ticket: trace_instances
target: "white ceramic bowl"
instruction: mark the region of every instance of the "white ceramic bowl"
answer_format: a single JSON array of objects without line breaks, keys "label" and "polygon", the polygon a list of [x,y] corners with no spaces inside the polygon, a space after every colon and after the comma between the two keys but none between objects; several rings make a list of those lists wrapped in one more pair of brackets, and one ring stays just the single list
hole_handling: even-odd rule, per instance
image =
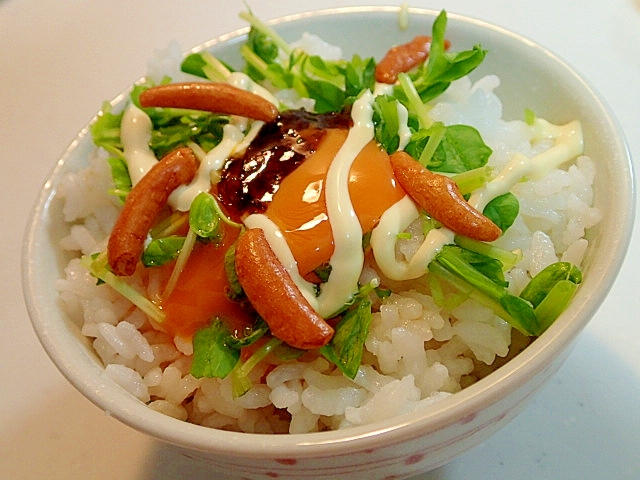
[{"label": "white ceramic bowl", "polygon": [[[23,263],[25,297],[35,330],[54,363],[75,387],[100,408],[138,430],[183,448],[185,455],[201,457],[215,469],[247,478],[302,478],[315,479],[400,478],[435,468],[482,441],[509,421],[563,362],[574,340],[602,303],[621,265],[630,237],[635,208],[631,161],[619,128],[600,98],[582,78],[557,57],[527,39],[479,21],[450,14],[447,35],[461,49],[479,43],[491,52],[475,75],[496,73],[503,81],[497,92],[504,101],[506,118],[521,118],[525,107],[533,108],[539,115],[558,124],[577,118],[583,122],[587,153],[597,162],[595,203],[604,212],[603,221],[591,234],[591,244],[584,267],[585,280],[572,304],[546,332],[517,357],[487,377],[427,410],[367,426],[338,431],[298,435],[262,435],[225,432],[185,423],[152,411],[107,378],[101,364],[73,323],[59,309],[54,284],[65,262],[56,244],[61,235],[62,223],[56,192],[61,175],[84,166],[92,145],[85,128],[53,170],[33,212],[26,235]],[[417,34],[429,33],[437,11],[411,10],[408,29],[398,29],[398,8],[375,8],[339,9],[292,16],[272,22],[283,36],[291,41],[307,30],[344,47],[346,56],[356,53],[380,57],[392,43],[406,42]],[[247,30],[229,34],[202,46],[234,64],[239,64],[238,46]]]}]

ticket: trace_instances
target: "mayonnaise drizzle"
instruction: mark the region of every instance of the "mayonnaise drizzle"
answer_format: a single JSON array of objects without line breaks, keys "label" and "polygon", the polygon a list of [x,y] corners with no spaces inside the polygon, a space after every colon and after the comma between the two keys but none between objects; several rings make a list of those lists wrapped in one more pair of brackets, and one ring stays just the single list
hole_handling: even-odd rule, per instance
[{"label": "mayonnaise drizzle", "polygon": [[132,103],[125,110],[121,122],[121,131],[120,135],[124,154],[132,183],[135,186],[139,181],[157,162],[157,158],[149,146],[153,126],[150,118],[145,112]]},{"label": "mayonnaise drizzle", "polygon": [[278,107],[279,102],[274,95],[271,94],[268,90],[252,80],[249,76],[241,72],[232,72],[227,78],[227,82],[232,85],[243,90],[249,91],[260,96]]},{"label": "mayonnaise drizzle", "polygon": [[397,235],[402,232],[415,220],[419,217],[419,210],[409,196],[405,196],[399,201],[383,213],[378,224],[372,231],[370,242],[376,262],[382,273],[392,280],[406,280],[418,278],[426,273],[428,265],[443,246],[453,241],[454,233],[446,228],[434,229],[430,230],[425,239],[414,255],[408,260],[399,259],[396,254],[396,247]]},{"label": "mayonnaise drizzle", "polygon": [[331,272],[329,279],[321,288],[319,313],[324,316],[338,310],[358,289],[358,281],[364,262],[364,254],[362,248],[362,229],[351,200],[348,188],[350,169],[359,152],[374,138],[373,109],[372,104],[375,96],[369,91],[365,91],[354,103],[351,112],[353,124],[344,143],[333,160],[327,174],[325,193],[328,215],[334,239],[334,252],[330,260]]},{"label": "mayonnaise drizzle", "polygon": [[533,126],[534,132],[534,140],[549,139],[555,140],[555,144],[543,152],[533,157],[528,157],[520,153],[516,154],[496,177],[472,194],[468,203],[478,210],[483,211],[486,206],[492,199],[508,192],[517,182],[526,177],[530,179],[537,179],[541,178],[553,169],[583,153],[583,136],[580,121],[574,121],[562,126],[554,125],[543,119],[536,119]]},{"label": "mayonnaise drizzle", "polygon": [[398,150],[404,150],[404,149],[411,139],[412,133],[408,125],[409,114],[407,108],[399,102],[397,103],[398,115],[399,127],[398,131],[399,139],[399,145]]},{"label": "mayonnaise drizzle", "polygon": [[[562,126],[556,126],[542,119],[535,119],[533,140],[554,139],[556,144],[542,153],[530,158],[522,154],[517,154],[497,176],[483,187],[472,194],[469,203],[480,211],[494,198],[507,192],[519,181],[526,176],[532,179],[541,178],[551,170],[583,153],[583,138],[580,122],[574,121]],[[412,258],[407,261],[397,258],[395,247],[397,235],[405,230],[419,215],[417,208],[409,198],[405,197],[394,205],[383,214],[378,225],[373,229],[370,241],[377,264],[383,274],[393,280],[406,280],[418,278],[426,272],[429,263],[444,245],[453,242],[455,233],[445,228],[433,229],[427,235],[424,241]]]},{"label": "mayonnaise drizzle", "polygon": [[193,200],[199,193],[209,191],[211,187],[211,181],[210,176],[211,172],[219,170],[223,167],[224,163],[231,155],[244,138],[242,131],[235,125],[228,123],[223,128],[223,137],[220,143],[210,150],[201,161],[197,172],[194,178],[189,185],[184,185],[179,187],[173,192],[169,198],[169,204],[174,208],[181,211],[188,211]]}]

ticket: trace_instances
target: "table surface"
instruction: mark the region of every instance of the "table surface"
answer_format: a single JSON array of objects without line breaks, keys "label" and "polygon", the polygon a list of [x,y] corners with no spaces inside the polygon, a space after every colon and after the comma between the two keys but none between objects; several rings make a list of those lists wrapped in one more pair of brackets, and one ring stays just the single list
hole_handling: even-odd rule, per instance
[{"label": "table surface", "polygon": [[[0,140],[2,225],[0,267],[3,276],[0,351],[0,479],[117,479],[162,480],[174,478],[212,479],[205,467],[185,460],[172,448],[147,438],[100,411],[70,386],[50,361],[33,333],[22,297],[20,252],[27,216],[50,169],[79,130],[91,119],[104,99],[112,98],[145,72],[147,59],[175,39],[184,50],[244,25],[236,14],[245,7],[241,0],[139,0],[68,0],[64,1],[0,0]],[[515,420],[488,440],[442,468],[415,478],[424,480],[487,479],[640,479],[640,355],[640,297],[634,276],[640,269],[640,239],[636,230],[625,265],[604,305],[585,329],[562,368]],[[605,99],[620,122],[637,162],[640,158],[640,132],[637,125],[640,108],[640,0],[619,0],[580,2],[567,0],[494,0],[485,3],[472,0],[450,0],[446,2],[410,3],[415,6],[446,10],[487,21],[524,35],[548,48],[579,70]],[[255,13],[263,19],[309,10],[312,4],[295,0],[271,2],[255,0],[248,2]],[[388,0],[315,0],[312,8],[401,3]]]}]

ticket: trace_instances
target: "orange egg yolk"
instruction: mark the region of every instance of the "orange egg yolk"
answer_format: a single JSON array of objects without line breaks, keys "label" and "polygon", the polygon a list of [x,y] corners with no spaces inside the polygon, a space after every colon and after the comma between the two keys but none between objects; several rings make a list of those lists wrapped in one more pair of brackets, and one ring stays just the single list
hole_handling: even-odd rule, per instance
[{"label": "orange egg yolk", "polygon": [[[225,252],[237,237],[239,230],[223,225],[224,233],[222,243],[198,244],[191,254],[176,286],[162,303],[165,319],[160,327],[169,334],[189,339],[196,331],[210,323],[213,317],[223,317],[229,330],[242,332],[247,325],[252,325],[255,314],[227,297],[228,282],[224,265]],[[165,276],[168,280],[175,263],[171,263],[160,268],[166,269]]]},{"label": "orange egg yolk", "polygon": [[[284,179],[269,205],[265,213],[281,230],[297,262],[300,275],[307,276],[317,268],[327,263],[333,254],[334,244],[326,207],[324,187],[328,170],[337,153],[346,140],[348,129],[328,129],[315,152]],[[373,229],[385,211],[405,196],[405,192],[395,179],[387,154],[372,140],[356,157],[350,170],[348,188],[352,204],[364,233]]]}]

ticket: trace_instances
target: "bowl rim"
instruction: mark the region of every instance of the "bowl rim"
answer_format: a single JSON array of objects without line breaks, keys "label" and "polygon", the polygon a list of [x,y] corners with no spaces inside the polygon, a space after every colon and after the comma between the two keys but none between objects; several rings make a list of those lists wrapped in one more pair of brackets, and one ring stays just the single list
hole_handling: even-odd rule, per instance
[{"label": "bowl rim", "polygon": [[[78,134],[50,172],[28,220],[22,254],[22,279],[25,302],[35,331],[44,348],[68,381],[95,404],[124,423],[156,438],[183,447],[231,456],[249,456],[255,458],[286,457],[313,457],[330,454],[344,454],[346,444],[354,451],[392,445],[436,431],[457,422],[466,415],[480,410],[483,405],[493,404],[516,390],[530,376],[534,375],[538,366],[557,355],[568,346],[587,323],[609,291],[620,269],[629,246],[635,213],[635,183],[630,153],[620,127],[601,97],[585,79],[564,61],[537,43],[506,29],[468,16],[447,12],[449,20],[482,27],[538,49],[583,87],[603,114],[609,129],[617,133],[619,153],[626,158],[625,182],[620,197],[631,207],[618,219],[616,248],[607,253],[608,270],[597,282],[600,287],[598,294],[588,298],[580,305],[573,304],[545,333],[509,362],[478,382],[435,404],[427,411],[402,415],[372,424],[336,431],[283,435],[239,433],[213,429],[180,421],[154,411],[124,391],[111,392],[108,398],[102,395],[111,385],[103,374],[91,379],[68,358],[61,358],[61,348],[73,346],[74,339],[61,340],[65,327],[42,318],[47,309],[37,283],[38,266],[34,260],[44,241],[39,237],[48,221],[46,215],[56,190],[55,179],[73,153],[85,139],[95,118]],[[398,13],[399,7],[381,6],[357,6],[308,11],[276,18],[265,22],[273,26],[309,18],[349,14]],[[198,51],[242,37],[250,28],[243,27],[203,43],[189,51]],[[408,14],[435,17],[439,11],[423,8],[408,8]],[[582,321],[562,322],[562,318],[580,310]],[[111,105],[117,104],[128,94],[128,90],[113,98]],[[77,348],[73,360],[82,359]]]}]

